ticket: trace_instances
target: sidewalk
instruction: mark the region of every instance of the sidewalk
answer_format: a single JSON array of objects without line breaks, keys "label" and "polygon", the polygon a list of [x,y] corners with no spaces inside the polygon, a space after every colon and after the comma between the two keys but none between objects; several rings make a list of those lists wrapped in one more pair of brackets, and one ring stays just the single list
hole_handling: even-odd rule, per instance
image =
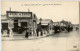
[{"label": "sidewalk", "polygon": [[1,40],[4,41],[10,41],[23,40],[32,40],[42,38],[46,37],[48,35],[38,36],[39,37],[35,36],[30,36],[27,38],[26,39],[24,34],[14,34],[13,37],[3,36],[2,36]]},{"label": "sidewalk", "polygon": [[42,35],[44,36],[40,36],[40,33],[38,37],[35,33],[35,35],[32,35],[27,38],[25,38],[25,33],[19,34],[20,33],[15,33],[14,31],[13,36],[14,37],[10,37],[7,35],[10,35],[6,33],[1,36],[2,37],[1,40],[4,41],[10,41],[23,40],[32,40],[42,38],[52,35],[51,30],[49,35],[48,33],[44,34]]}]

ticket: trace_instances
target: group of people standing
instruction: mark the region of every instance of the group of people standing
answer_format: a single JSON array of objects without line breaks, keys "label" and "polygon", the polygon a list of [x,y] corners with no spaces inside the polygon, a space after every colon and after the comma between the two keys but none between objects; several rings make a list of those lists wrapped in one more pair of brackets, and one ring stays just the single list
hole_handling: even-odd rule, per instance
[{"label": "group of people standing", "polygon": [[[43,36],[43,31],[38,29],[36,29],[35,35],[36,33],[37,37],[39,36]],[[29,29],[26,29],[26,32],[25,37],[28,38],[30,33],[29,34]]]},{"label": "group of people standing", "polygon": [[[39,29],[37,28],[35,32],[35,36],[40,37],[38,36],[43,36],[45,34],[46,35],[50,34],[49,31],[50,30],[43,29]],[[26,33],[25,36],[27,39],[30,35],[30,33],[29,29],[26,29]],[[33,30],[33,32],[34,32],[34,31]],[[32,36],[33,36],[33,35],[32,34]]]},{"label": "group of people standing", "polygon": [[[58,25],[54,26],[54,27],[52,31],[47,28],[44,29],[40,27],[35,30],[35,32],[33,29],[33,32],[34,32],[36,33],[32,33],[31,32],[29,29],[29,28],[24,29],[26,30],[25,37],[27,38],[31,35],[29,34],[34,34],[38,37],[39,36],[43,36],[44,34],[48,35],[52,34],[49,32],[53,32],[54,29],[54,33],[58,33],[65,30],[69,32],[69,31],[73,30],[73,27],[69,25],[68,26],[64,26],[62,27]],[[9,28],[8,33],[9,37],[13,37],[13,32],[12,28]]]}]

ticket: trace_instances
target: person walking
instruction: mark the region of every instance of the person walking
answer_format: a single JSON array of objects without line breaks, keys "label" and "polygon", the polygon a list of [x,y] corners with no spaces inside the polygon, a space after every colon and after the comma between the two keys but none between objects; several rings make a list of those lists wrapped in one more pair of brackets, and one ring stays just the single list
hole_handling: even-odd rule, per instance
[{"label": "person walking", "polygon": [[25,36],[27,39],[29,36],[29,32],[27,28]]},{"label": "person walking", "polygon": [[13,32],[12,28],[9,28],[9,37],[13,37]]},{"label": "person walking", "polygon": [[37,38],[39,35],[39,31],[40,30],[36,29],[37,34]]},{"label": "person walking", "polygon": [[41,30],[41,36],[43,36],[43,32],[42,31],[44,30]]}]

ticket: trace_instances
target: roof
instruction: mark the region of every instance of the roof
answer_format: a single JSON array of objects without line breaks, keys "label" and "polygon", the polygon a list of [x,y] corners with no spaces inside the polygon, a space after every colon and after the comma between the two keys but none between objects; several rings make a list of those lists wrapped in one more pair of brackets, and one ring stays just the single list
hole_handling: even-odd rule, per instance
[{"label": "roof", "polygon": [[8,23],[8,20],[6,19],[2,20],[1,19],[1,23]]},{"label": "roof", "polygon": [[7,19],[6,15],[1,15],[1,20]]},{"label": "roof", "polygon": [[6,13],[5,15],[1,15],[1,23],[8,23],[8,18],[7,20]]},{"label": "roof", "polygon": [[29,12],[21,11],[8,11],[6,12],[13,13],[31,13],[33,12]]},{"label": "roof", "polygon": [[58,25],[60,23],[58,22],[53,22],[53,25]]},{"label": "roof", "polygon": [[[51,22],[49,21],[53,21],[50,19],[42,19],[41,24],[44,25],[49,25],[47,24]],[[38,25],[40,22],[40,20],[38,20],[37,23]]]}]

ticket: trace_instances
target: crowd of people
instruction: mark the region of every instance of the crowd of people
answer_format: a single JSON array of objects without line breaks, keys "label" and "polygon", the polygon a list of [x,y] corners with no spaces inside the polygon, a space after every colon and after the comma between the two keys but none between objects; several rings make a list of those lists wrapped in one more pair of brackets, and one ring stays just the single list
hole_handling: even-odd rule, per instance
[{"label": "crowd of people", "polygon": [[[52,28],[51,30],[47,28],[47,27],[43,29],[41,26],[37,27],[36,31],[33,30],[35,33],[37,37],[42,36],[45,34],[45,35],[49,35],[52,34],[59,33],[63,31],[65,31],[69,32],[73,30],[73,26],[67,25],[69,26],[62,26],[57,25],[53,26],[53,30]],[[29,36],[33,36],[29,34],[32,34],[30,30],[29,29],[28,27],[26,30],[25,28],[26,34],[25,32],[25,37],[28,38]],[[10,37],[12,34],[13,30],[8,30],[7,32]],[[78,28],[75,29],[78,30]],[[2,33],[3,35],[3,32]],[[33,34],[34,34],[34,33],[33,32]],[[9,35],[9,34],[10,34],[11,35]]]},{"label": "crowd of people", "polygon": [[[61,26],[58,25],[54,26],[52,30],[45,28],[46,29],[41,28],[41,27],[36,29],[36,36],[38,37],[39,36],[43,36],[44,34],[48,35],[56,33],[61,33],[59,32],[65,31],[69,32],[73,30],[73,26],[67,25],[69,26]],[[28,28],[25,35],[25,37],[29,38],[28,37],[29,35],[28,31],[29,33]]]}]

